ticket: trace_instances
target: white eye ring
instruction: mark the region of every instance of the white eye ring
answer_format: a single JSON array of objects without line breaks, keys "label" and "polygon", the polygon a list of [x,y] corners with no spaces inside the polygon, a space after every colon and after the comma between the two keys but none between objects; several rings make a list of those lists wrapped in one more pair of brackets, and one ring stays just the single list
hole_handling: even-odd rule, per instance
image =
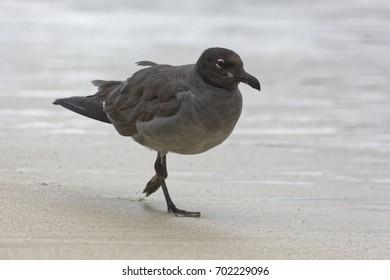
[{"label": "white eye ring", "polygon": [[225,61],[222,59],[218,59],[216,65],[218,68],[223,68],[225,65]]}]

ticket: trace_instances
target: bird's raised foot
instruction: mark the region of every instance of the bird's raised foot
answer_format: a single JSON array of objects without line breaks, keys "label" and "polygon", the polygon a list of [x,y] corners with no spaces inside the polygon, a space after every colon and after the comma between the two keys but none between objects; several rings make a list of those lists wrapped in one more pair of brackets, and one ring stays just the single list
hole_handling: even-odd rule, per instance
[{"label": "bird's raised foot", "polygon": [[160,183],[159,179],[157,175],[154,175],[147,184],[143,191],[143,193],[145,193],[147,197],[158,190],[160,187]]},{"label": "bird's raised foot", "polygon": [[200,217],[201,213],[199,212],[191,212],[179,209],[174,206],[168,208],[168,212],[172,213],[173,214],[178,217]]}]

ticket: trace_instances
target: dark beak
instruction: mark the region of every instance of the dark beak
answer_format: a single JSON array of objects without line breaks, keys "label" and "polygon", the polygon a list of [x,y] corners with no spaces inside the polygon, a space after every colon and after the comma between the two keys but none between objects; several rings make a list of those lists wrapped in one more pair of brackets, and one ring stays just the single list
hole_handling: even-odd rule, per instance
[{"label": "dark beak", "polygon": [[258,90],[260,91],[261,89],[260,82],[253,76],[243,70],[242,73],[233,76],[239,81],[247,84],[253,88]]}]

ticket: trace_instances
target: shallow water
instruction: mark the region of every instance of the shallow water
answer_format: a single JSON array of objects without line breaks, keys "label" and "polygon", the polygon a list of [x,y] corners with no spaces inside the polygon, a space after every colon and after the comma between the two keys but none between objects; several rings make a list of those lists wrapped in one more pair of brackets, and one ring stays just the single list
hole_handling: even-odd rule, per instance
[{"label": "shallow water", "polygon": [[390,95],[388,90],[390,81],[390,4],[385,1],[355,1],[352,7],[348,1],[328,1],[314,4],[307,1],[279,1],[273,4],[266,1],[214,1],[210,3],[175,1],[58,1],[13,1],[2,1],[0,12],[0,99],[0,137],[10,134],[98,134],[113,133],[107,126],[96,123],[51,105],[51,101],[58,97],[92,94],[95,90],[88,82],[94,79],[125,79],[138,69],[133,62],[145,59],[164,63],[179,64],[194,63],[203,49],[212,46],[223,46],[236,50],[243,58],[247,71],[258,77],[263,85],[261,95],[245,85],[240,86],[244,96],[244,110],[236,130],[228,141],[231,145],[270,146],[305,149],[328,149],[332,152],[347,150],[365,154],[362,160],[389,164],[390,142]]},{"label": "shallow water", "polygon": [[[236,50],[242,57],[247,69],[261,80],[263,90],[260,95],[245,85],[241,86],[245,100],[244,113],[231,140],[247,145],[269,145],[318,148],[366,149],[388,153],[390,149],[390,96],[389,92],[390,38],[390,4],[386,1],[354,1],[354,6],[348,1],[328,1],[315,4],[307,1],[280,1],[273,3],[266,1],[213,1],[209,3],[176,1],[79,1],[40,1],[6,0],[1,2],[0,19],[0,74],[0,126],[2,135],[11,125],[26,132],[41,133],[82,132],[86,122],[69,120],[77,117],[53,107],[49,101],[62,96],[91,94],[95,91],[88,81],[96,78],[111,79],[124,79],[137,69],[133,62],[144,59],[175,64],[194,63],[201,51],[209,46],[223,46]],[[97,123],[93,130],[100,130]]]}]

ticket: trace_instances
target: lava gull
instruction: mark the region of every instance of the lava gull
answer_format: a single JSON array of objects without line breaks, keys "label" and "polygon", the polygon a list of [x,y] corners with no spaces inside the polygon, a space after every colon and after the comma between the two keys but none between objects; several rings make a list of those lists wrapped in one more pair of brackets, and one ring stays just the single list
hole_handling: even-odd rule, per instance
[{"label": "lava gull", "polygon": [[242,108],[242,96],[238,87],[239,82],[245,83],[255,89],[260,90],[260,84],[258,80],[244,70],[242,61],[238,54],[231,50],[223,48],[209,48],[202,53],[196,64],[174,66],[146,61],[139,61],[137,65],[148,67],[138,71],[125,81],[109,81],[95,80],[91,82],[99,88],[96,94],[84,97],[73,97],[57,99],[54,103],[87,117],[100,121],[112,124],[121,136],[131,136],[136,142],[157,152],[157,158],[154,164],[156,174],[148,181],[143,192],[148,196],[155,192],[161,185],[169,211],[177,216],[199,217],[201,212],[193,212],[182,210],[176,207],[170,196],[165,182],[168,175],[166,161],[166,156],[169,152],[190,155],[204,152],[224,142],[233,130],[240,116]]}]

